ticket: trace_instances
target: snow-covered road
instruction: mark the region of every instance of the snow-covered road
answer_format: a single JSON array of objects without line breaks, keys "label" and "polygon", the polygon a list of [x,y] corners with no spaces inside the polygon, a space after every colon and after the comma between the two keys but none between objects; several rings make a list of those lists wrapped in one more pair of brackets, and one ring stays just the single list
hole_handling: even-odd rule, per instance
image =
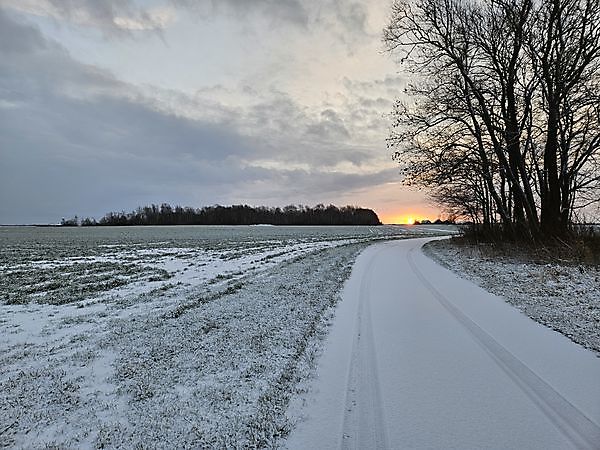
[{"label": "snow-covered road", "polygon": [[459,278],[423,255],[420,248],[428,239],[414,239],[372,245],[361,254],[347,283],[318,367],[318,375],[314,380],[302,412],[303,418],[287,441],[287,448],[345,448],[374,449],[381,448],[539,449],[600,448],[600,358],[557,333],[536,323],[503,301],[469,282]]}]

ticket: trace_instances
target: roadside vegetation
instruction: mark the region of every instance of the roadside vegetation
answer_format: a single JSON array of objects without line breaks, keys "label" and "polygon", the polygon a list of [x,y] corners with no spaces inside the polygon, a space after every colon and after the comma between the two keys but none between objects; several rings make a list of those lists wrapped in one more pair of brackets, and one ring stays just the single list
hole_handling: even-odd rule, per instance
[{"label": "roadside vegetation", "polygon": [[[429,242],[424,248],[425,253],[462,277],[471,280],[488,291],[499,296],[537,322],[558,332],[600,355],[600,272],[598,240],[592,240],[593,244],[582,242],[576,247],[573,243],[561,245],[538,245],[501,241],[485,242],[462,238]],[[590,245],[595,245],[595,251],[590,250]]]},{"label": "roadside vegetation", "polygon": [[501,227],[483,227],[472,224],[461,227],[461,234],[453,239],[455,245],[461,246],[476,245],[481,246],[483,252],[490,258],[502,258],[512,255],[518,258],[540,264],[548,263],[570,265],[600,266],[600,230],[596,227],[587,225],[572,225],[569,232],[563,236],[556,236],[540,240],[531,240],[517,236],[512,236],[508,238]]}]

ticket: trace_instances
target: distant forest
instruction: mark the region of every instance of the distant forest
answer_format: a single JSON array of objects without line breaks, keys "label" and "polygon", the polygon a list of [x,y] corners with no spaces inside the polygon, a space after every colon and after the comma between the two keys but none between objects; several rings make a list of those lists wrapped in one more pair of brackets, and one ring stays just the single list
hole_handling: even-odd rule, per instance
[{"label": "distant forest", "polygon": [[80,220],[76,215],[73,219],[62,220],[61,226],[123,226],[146,225],[254,225],[259,224],[282,225],[380,225],[381,223],[376,213],[372,210],[353,206],[337,207],[333,205],[326,206],[319,204],[314,207],[290,205],[282,208],[276,207],[253,207],[245,205],[222,206],[218,205],[199,208],[172,206],[168,204],[139,207],[130,213],[122,212],[109,212],[98,221],[92,218],[87,218]]}]

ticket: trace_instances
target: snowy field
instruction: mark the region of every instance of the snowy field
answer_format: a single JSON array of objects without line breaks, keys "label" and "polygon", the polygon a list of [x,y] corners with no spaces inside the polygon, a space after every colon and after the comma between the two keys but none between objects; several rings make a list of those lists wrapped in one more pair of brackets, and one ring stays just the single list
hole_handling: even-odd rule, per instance
[{"label": "snowy field", "polygon": [[561,333],[577,343],[595,352],[600,358],[600,267],[596,266],[551,263],[543,264],[522,260],[518,257],[511,257],[494,255],[475,245],[459,245],[448,240],[429,242],[423,249],[428,255],[459,275],[476,283],[488,291],[500,296],[534,320]]},{"label": "snowy field", "polygon": [[286,415],[287,406],[311,371],[340,292],[358,253],[373,241],[447,234],[452,227],[281,227],[259,226],[247,227],[0,228],[0,446],[23,448],[104,448],[163,447],[166,441],[172,447],[273,447],[289,432],[294,420]]}]

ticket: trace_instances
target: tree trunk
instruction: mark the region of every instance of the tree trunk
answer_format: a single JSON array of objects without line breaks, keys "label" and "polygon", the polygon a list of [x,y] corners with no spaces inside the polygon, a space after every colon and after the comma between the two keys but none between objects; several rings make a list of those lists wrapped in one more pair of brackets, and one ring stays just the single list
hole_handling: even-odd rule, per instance
[{"label": "tree trunk", "polygon": [[561,216],[561,188],[558,173],[558,113],[556,105],[549,105],[546,141],[544,151],[544,172],[543,189],[546,194],[542,196],[541,213],[541,229],[544,234],[550,236],[558,236],[563,235],[566,231],[566,226],[562,223]]}]

